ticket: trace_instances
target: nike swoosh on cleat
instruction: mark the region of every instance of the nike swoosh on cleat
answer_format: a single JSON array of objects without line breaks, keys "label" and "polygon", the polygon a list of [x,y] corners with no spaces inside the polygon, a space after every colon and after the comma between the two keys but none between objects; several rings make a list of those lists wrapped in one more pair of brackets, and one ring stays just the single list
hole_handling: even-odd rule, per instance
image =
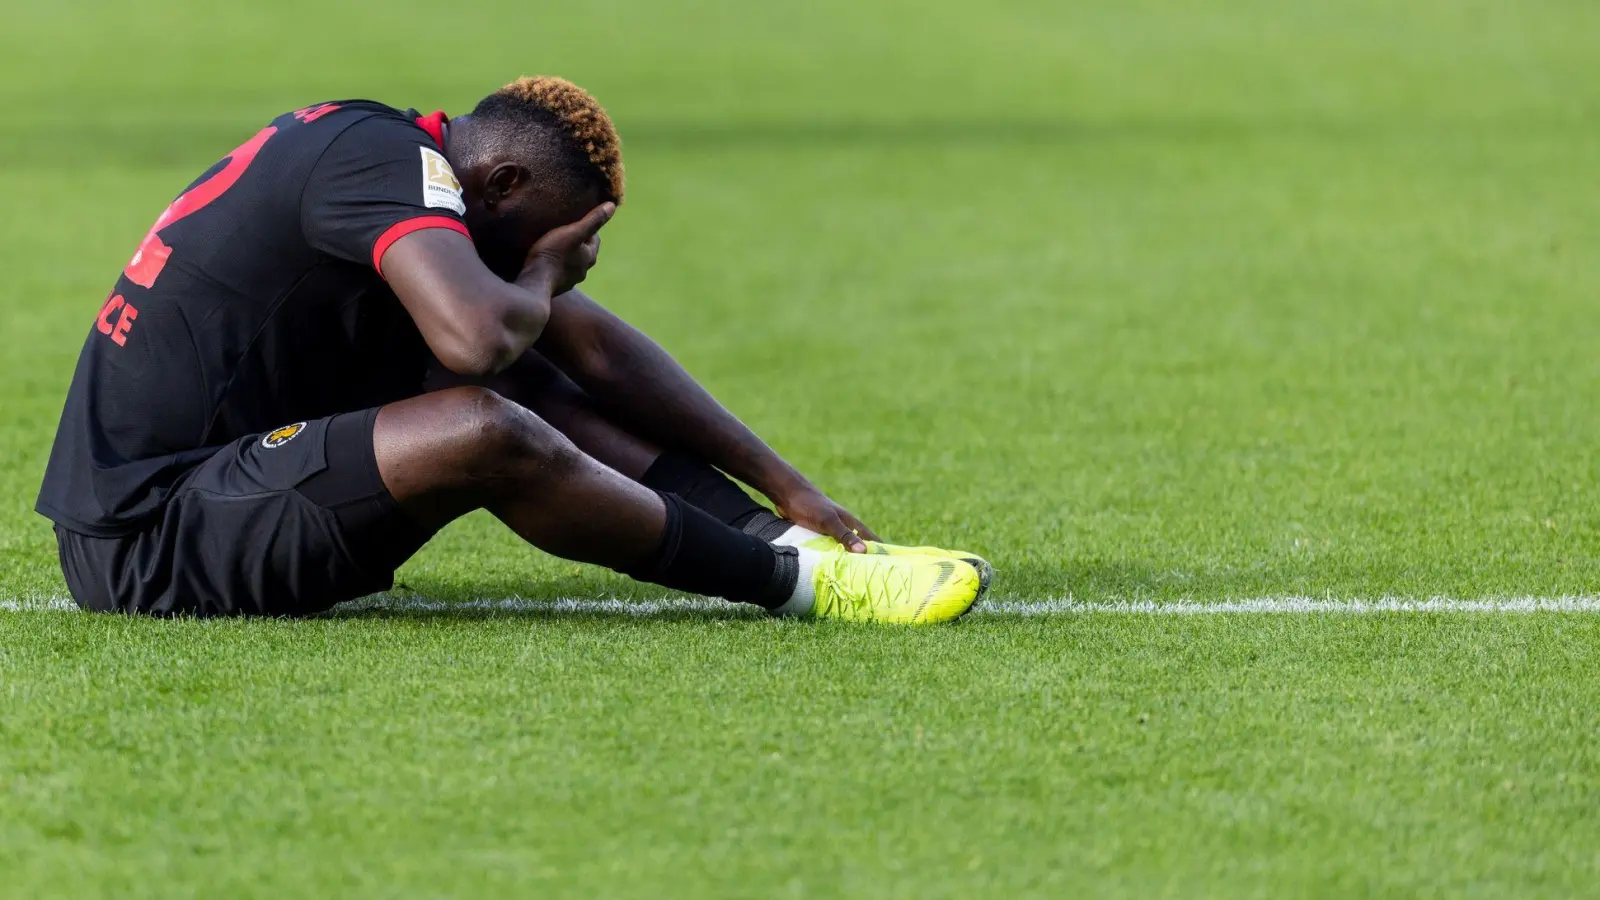
[{"label": "nike swoosh on cleat", "polygon": [[955,571],[955,562],[943,560],[937,563],[940,569],[940,574],[928,592],[912,617],[913,621],[919,618],[939,590],[953,575]]},{"label": "nike swoosh on cleat", "polygon": [[975,602],[982,599],[988,591],[994,572],[993,566],[985,560],[977,557],[964,557],[963,560],[973,567],[977,571],[979,578],[979,588]]}]

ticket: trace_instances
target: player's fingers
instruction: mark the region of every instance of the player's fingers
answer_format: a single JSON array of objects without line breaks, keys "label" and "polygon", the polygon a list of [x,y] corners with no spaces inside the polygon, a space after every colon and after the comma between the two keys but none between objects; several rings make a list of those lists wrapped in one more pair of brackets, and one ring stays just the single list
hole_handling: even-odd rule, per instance
[{"label": "player's fingers", "polygon": [[866,547],[860,536],[855,533],[838,513],[831,513],[824,522],[827,533],[853,553],[865,553]]},{"label": "player's fingers", "polygon": [[593,209],[577,223],[579,232],[584,236],[584,240],[591,238],[606,224],[614,214],[616,207],[614,203],[607,202],[599,205]]},{"label": "player's fingers", "polygon": [[874,532],[851,513],[841,510],[841,517],[845,523],[864,539],[870,541],[881,542],[882,539]]}]

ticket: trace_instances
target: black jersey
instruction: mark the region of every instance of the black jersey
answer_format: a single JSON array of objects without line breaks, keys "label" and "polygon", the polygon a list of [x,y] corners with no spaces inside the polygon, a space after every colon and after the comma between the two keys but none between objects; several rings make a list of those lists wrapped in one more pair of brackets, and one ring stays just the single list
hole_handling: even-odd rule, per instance
[{"label": "black jersey", "polygon": [[420,392],[430,355],[415,325],[381,277],[381,255],[397,238],[424,228],[448,228],[466,234],[461,189],[442,153],[443,113],[426,117],[365,100],[314,105],[280,117],[198,177],[156,221],[95,317],[79,358],[36,508],[65,529],[99,537],[130,533],[160,514],[169,492],[217,449],[246,434],[391,402]]}]

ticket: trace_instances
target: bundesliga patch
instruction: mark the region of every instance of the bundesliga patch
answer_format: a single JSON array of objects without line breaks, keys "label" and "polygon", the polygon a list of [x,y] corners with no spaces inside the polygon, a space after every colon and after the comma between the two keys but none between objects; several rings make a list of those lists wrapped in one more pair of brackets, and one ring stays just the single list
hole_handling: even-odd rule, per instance
[{"label": "bundesliga patch", "polygon": [[263,436],[261,443],[265,449],[275,449],[287,443],[299,435],[306,426],[307,422],[301,422],[275,429]]},{"label": "bundesliga patch", "polygon": [[465,213],[462,188],[446,158],[438,152],[428,147],[420,147],[423,175],[423,194],[425,207],[449,209],[461,216]]}]

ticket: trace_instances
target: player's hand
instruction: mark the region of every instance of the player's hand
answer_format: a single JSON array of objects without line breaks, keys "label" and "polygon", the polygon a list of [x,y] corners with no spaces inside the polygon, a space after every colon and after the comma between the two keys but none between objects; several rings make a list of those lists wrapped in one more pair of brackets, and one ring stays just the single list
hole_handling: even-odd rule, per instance
[{"label": "player's hand", "polygon": [[607,201],[596,207],[578,221],[550,231],[537,240],[529,252],[524,271],[532,269],[551,284],[550,296],[554,297],[571,290],[584,280],[588,271],[597,261],[600,245],[599,231],[614,214],[616,205]]},{"label": "player's hand", "polygon": [[780,498],[772,498],[778,507],[779,514],[794,523],[837,540],[851,552],[860,553],[867,549],[862,539],[877,541],[879,537],[852,514],[813,486],[807,484]]}]

